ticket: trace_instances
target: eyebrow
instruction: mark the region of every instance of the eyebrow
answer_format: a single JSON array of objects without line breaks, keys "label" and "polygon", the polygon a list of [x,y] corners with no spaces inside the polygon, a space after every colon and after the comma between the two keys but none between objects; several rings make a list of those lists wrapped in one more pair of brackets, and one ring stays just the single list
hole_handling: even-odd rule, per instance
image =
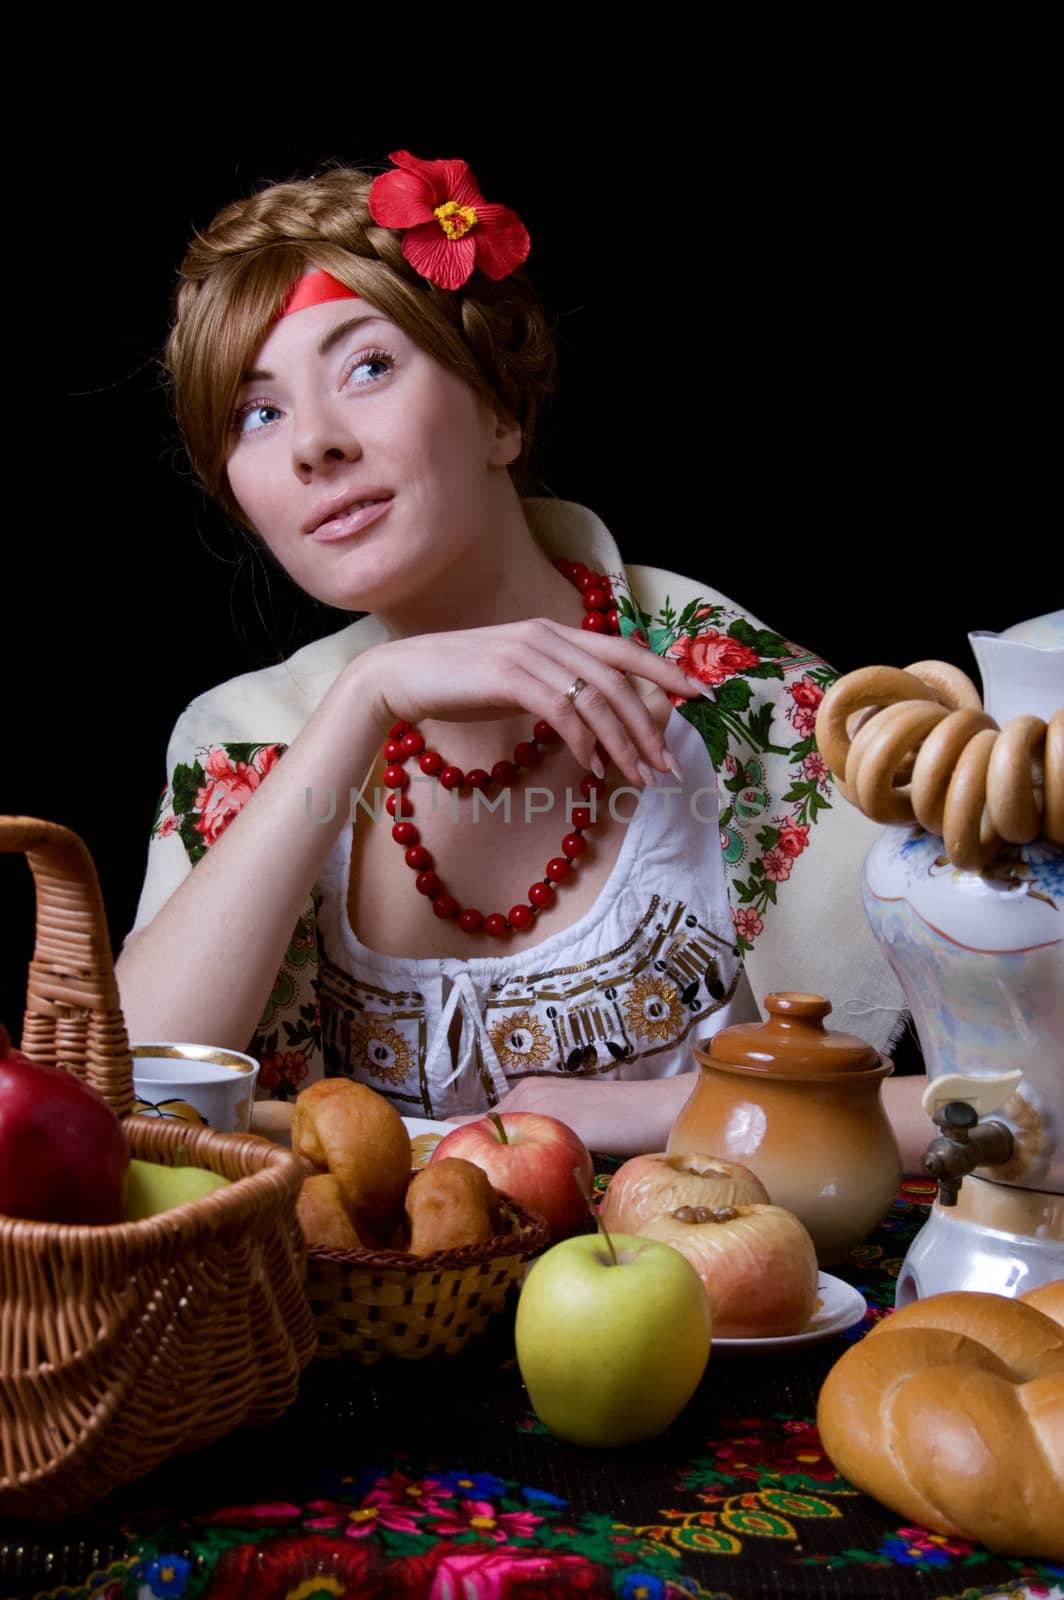
[{"label": "eyebrow", "polygon": [[[317,348],[318,358],[324,358],[343,340],[350,331],[364,324],[383,319],[376,313],[367,313],[346,319],[328,332],[320,341]],[[266,369],[252,369],[246,371],[241,380],[243,384],[262,381],[270,382],[274,380],[274,374]]]}]

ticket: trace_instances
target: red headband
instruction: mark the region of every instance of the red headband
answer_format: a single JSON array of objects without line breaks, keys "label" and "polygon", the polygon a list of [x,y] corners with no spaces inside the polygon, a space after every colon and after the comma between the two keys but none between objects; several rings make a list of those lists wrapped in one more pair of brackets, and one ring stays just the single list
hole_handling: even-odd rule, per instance
[{"label": "red headband", "polygon": [[277,314],[276,320],[313,306],[345,298],[360,298],[357,294],[326,271],[315,270],[306,274],[294,283]]}]

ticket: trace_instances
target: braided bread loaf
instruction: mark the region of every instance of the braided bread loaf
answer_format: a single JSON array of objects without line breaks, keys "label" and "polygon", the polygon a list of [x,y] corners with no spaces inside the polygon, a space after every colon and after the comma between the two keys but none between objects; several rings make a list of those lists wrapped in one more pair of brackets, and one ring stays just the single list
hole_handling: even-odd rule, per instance
[{"label": "braided bread loaf", "polygon": [[978,872],[1007,844],[1028,844],[1042,832],[1056,844],[1064,843],[1064,707],[1047,724],[1035,716],[1015,716],[1001,730],[982,708],[977,690],[965,673],[945,663],[924,660],[903,670],[883,666],[862,668],[837,680],[818,707],[816,734],[821,753],[835,775],[841,794],[873,820],[885,824],[918,824],[943,838],[947,855],[956,867]]},{"label": "braided bread loaf", "polygon": [[817,1421],[824,1448],[837,1469],[856,1486],[915,1523],[1025,1557],[1064,1559],[1064,1284],[1064,1279],[1018,1299],[978,1292],[948,1292],[917,1301],[892,1314],[842,1356],[829,1373],[819,1396]]}]

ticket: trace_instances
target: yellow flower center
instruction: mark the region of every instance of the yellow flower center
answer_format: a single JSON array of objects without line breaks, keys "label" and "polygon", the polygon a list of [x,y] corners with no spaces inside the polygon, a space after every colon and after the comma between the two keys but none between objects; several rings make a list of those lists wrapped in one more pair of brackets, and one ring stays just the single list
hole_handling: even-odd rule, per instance
[{"label": "yellow flower center", "polygon": [[470,1526],[481,1528],[492,1528],[496,1525],[495,1518],[487,1516],[475,1516],[470,1518]]},{"label": "yellow flower center", "polygon": [[373,1507],[356,1509],[349,1514],[349,1520],[356,1523],[366,1522],[377,1517],[378,1513],[377,1508]]},{"label": "yellow flower center", "polygon": [[175,1576],[175,1569],[170,1564],[159,1568],[158,1576],[165,1583],[169,1583],[173,1581]]},{"label": "yellow flower center", "polygon": [[476,225],[478,219],[474,208],[460,205],[452,200],[435,209],[434,213],[447,237],[454,240],[460,239]]},{"label": "yellow flower center", "polygon": [[328,1595],[342,1597],[346,1589],[341,1580],[331,1574],[323,1574],[304,1580],[295,1588],[286,1592],[285,1600],[321,1600],[322,1596]]}]

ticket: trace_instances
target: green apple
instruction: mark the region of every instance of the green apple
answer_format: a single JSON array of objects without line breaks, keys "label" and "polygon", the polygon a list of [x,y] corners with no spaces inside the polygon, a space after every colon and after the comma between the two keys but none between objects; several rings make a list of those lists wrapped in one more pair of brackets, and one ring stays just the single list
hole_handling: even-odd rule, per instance
[{"label": "green apple", "polygon": [[133,1158],[130,1163],[126,1185],[124,1215],[125,1221],[138,1221],[201,1198],[221,1187],[230,1186],[230,1180],[214,1172],[194,1166],[175,1167]]},{"label": "green apple", "polygon": [[575,1236],[554,1246],[534,1263],[521,1290],[516,1319],[517,1361],[537,1417],[557,1436],[577,1444],[609,1448],[655,1437],[672,1423],[696,1390],[705,1369],[711,1346],[711,1318],[707,1294],[696,1272],[675,1248],[632,1235],[613,1234],[616,1264],[604,1238],[597,1234]]}]

